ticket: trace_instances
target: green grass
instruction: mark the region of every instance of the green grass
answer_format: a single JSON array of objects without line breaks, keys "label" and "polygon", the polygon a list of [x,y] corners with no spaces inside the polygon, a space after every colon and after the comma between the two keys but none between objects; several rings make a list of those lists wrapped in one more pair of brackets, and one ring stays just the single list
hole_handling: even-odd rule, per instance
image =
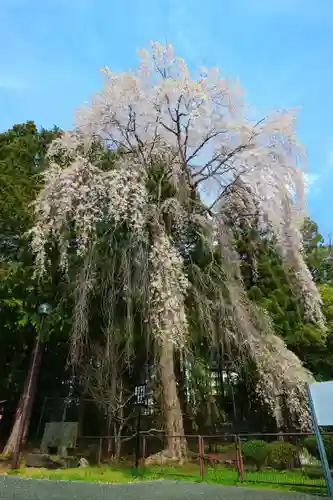
[{"label": "green grass", "polygon": [[[223,467],[206,467],[204,481],[210,483],[225,485],[245,486],[249,487],[251,486],[259,488],[278,489],[293,491],[299,491],[311,493],[324,493],[326,492],[324,479],[318,478],[312,479],[305,475],[301,470],[290,471],[267,470],[256,472],[252,472],[246,471],[243,483],[239,479],[238,472],[234,469]],[[159,477],[167,477],[171,479],[175,479],[193,481],[200,481],[200,473],[198,465],[183,467],[153,467],[149,470]]]},{"label": "green grass", "polygon": [[[108,466],[50,470],[38,468],[22,468],[18,470],[12,470],[2,471],[9,475],[15,475],[28,478],[83,481],[96,482],[122,483],[158,479],[170,479],[197,482],[201,481],[199,467],[195,464],[191,464],[182,467],[172,466],[164,467],[160,466],[144,467],[137,470],[127,466]],[[206,467],[204,482],[227,485],[243,486],[270,489],[275,489],[313,493],[325,493],[324,480],[320,478],[316,479],[309,478],[300,471],[279,471],[269,470],[257,472],[246,472],[245,481],[240,483],[237,470],[223,467],[210,468]]]},{"label": "green grass", "polygon": [[[18,470],[7,470],[5,474],[29,478],[42,479],[65,480],[99,482],[122,483],[128,483],[130,479],[131,475],[127,470],[116,469],[106,466],[99,467],[92,467],[72,469],[61,469],[51,470],[40,468],[31,468],[23,467]],[[134,476],[132,476],[134,481]]]}]

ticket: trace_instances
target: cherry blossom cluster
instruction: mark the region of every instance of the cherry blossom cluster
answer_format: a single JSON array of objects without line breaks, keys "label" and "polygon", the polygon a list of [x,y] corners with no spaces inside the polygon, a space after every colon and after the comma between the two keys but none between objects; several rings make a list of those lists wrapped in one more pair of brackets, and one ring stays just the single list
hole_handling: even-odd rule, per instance
[{"label": "cherry blossom cluster", "polygon": [[188,292],[189,283],[184,273],[184,265],[183,260],[163,230],[154,239],[149,259],[151,276],[150,285],[150,311],[149,318],[154,338],[160,341],[165,340],[172,343],[178,348],[182,348],[185,346],[188,327],[185,311],[185,299]]},{"label": "cherry blossom cluster", "polygon": [[109,224],[109,230],[113,227],[127,224],[128,229],[140,235],[144,233],[146,219],[148,198],[144,177],[139,167],[125,158],[117,162],[112,170],[106,172],[88,161],[85,157],[77,156],[68,167],[62,168],[53,162],[45,173],[45,184],[35,203],[36,209],[36,223],[32,230],[32,247],[37,257],[37,267],[40,273],[44,273],[47,258],[45,248],[50,240],[58,244],[61,256],[61,266],[63,270],[67,270],[68,262],[68,249],[73,246],[79,256],[83,256],[87,252],[89,247],[98,236],[98,228],[101,223]]}]

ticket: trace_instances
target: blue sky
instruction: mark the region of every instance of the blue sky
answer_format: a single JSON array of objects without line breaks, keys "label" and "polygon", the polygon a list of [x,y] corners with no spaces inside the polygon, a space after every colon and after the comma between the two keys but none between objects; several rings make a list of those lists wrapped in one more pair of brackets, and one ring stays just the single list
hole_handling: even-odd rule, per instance
[{"label": "blue sky", "polygon": [[9,128],[12,124],[32,119],[39,125],[70,127],[74,110],[92,94],[101,84],[100,68],[105,65],[116,70],[132,68],[137,64],[136,48],[147,46],[152,39],[163,42],[167,39],[194,69],[201,64],[219,66],[224,74],[239,78],[248,95],[248,101],[262,116],[271,109],[301,106],[298,123],[298,132],[307,149],[309,178],[308,207],[326,238],[333,230],[331,212],[333,193],[333,129],[332,125],[333,109],[333,0],[37,0],[0,0],[1,37],[0,56],[0,131]]}]

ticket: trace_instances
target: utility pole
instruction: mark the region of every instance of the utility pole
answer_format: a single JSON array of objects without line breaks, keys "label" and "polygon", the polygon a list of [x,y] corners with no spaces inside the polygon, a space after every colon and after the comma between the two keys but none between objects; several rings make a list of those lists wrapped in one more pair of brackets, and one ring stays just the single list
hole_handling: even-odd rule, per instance
[{"label": "utility pole", "polygon": [[29,371],[27,387],[24,396],[21,415],[19,423],[18,434],[15,443],[13,451],[11,466],[12,469],[18,469],[19,465],[20,453],[23,435],[28,413],[29,406],[32,395],[32,388],[38,373],[38,359],[42,345],[43,324],[45,318],[51,311],[51,306],[48,304],[41,304],[38,311],[42,318],[36,339],[34,347]]}]

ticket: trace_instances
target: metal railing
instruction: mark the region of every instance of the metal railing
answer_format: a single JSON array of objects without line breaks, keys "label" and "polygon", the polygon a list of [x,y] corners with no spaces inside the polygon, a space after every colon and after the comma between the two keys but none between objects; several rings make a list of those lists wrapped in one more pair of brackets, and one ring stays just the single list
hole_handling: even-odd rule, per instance
[{"label": "metal railing", "polygon": [[[223,484],[261,484],[285,486],[325,493],[325,481],[316,446],[315,436],[310,433],[272,433],[205,435],[167,436],[161,432],[149,433],[142,432],[117,438],[113,436],[86,436],[79,438],[76,453],[86,457],[92,464],[112,463],[114,467],[125,467],[140,468],[142,473],[174,477],[185,476],[195,481],[205,481]],[[172,457],[166,457],[162,450],[171,449],[183,449],[184,461],[180,464],[172,461]],[[327,451],[329,462],[333,465],[333,433],[325,433],[324,437],[328,447]]]}]

